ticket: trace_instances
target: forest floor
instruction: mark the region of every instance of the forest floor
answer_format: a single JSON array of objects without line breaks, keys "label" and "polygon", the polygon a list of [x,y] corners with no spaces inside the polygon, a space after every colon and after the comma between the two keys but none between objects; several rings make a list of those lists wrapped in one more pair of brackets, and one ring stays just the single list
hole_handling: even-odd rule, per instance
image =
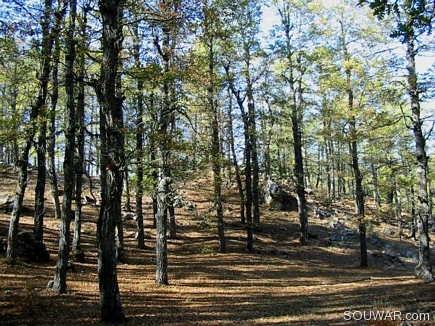
[{"label": "forest floor", "polygon": [[[137,249],[134,235],[136,228],[134,221],[125,221],[125,241],[126,263],[118,264],[118,277],[123,307],[129,325],[208,325],[435,325],[435,282],[428,283],[414,278],[416,243],[411,238],[399,241],[394,219],[388,217],[388,213],[368,209],[368,228],[369,268],[360,269],[357,222],[352,217],[353,203],[347,199],[325,205],[319,196],[309,196],[310,206],[317,202],[325,209],[339,212],[331,218],[316,219],[310,209],[309,230],[313,237],[308,245],[299,245],[299,225],[297,212],[271,211],[264,205],[261,213],[262,229],[255,233],[254,253],[246,253],[245,226],[239,222],[236,186],[224,190],[227,253],[218,253],[218,239],[212,201],[212,180],[210,175],[178,185],[180,195],[197,205],[195,210],[176,209],[178,238],[168,240],[169,286],[155,284],[155,244],[151,205],[144,205],[147,238],[145,251]],[[86,256],[86,264],[75,263],[75,272],[68,272],[68,294],[58,295],[45,286],[54,276],[57,253],[59,222],[54,216],[51,200],[47,200],[44,234],[44,241],[51,254],[51,262],[44,264],[35,264],[19,261],[11,267],[5,263],[5,254],[0,254],[0,325],[99,325],[99,301],[97,271],[96,228],[98,206],[84,205],[83,246]],[[34,180],[35,175],[31,175],[24,205],[29,209],[20,220],[20,231],[32,231],[32,216]],[[0,195],[14,193],[17,177],[9,170],[1,170],[0,175]],[[6,238],[11,214],[0,213],[0,237]],[[377,321],[374,316],[375,312],[384,313],[384,322]],[[406,318],[419,319],[404,324]]]}]

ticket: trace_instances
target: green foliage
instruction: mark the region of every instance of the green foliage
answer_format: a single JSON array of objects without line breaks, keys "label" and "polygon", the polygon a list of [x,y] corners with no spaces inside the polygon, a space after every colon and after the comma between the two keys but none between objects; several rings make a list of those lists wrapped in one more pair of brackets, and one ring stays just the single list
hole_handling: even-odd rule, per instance
[{"label": "green foliage", "polygon": [[363,0],[359,0],[359,5],[368,4],[373,11],[373,14],[381,20],[386,18],[386,16],[393,15],[397,17],[397,24],[395,29],[391,32],[390,36],[394,38],[402,38],[403,41],[408,35],[413,35],[416,29],[420,33],[426,32],[430,34],[432,30],[432,21],[435,9],[432,4],[425,0],[397,0],[393,1],[387,0],[377,0],[371,1]]}]

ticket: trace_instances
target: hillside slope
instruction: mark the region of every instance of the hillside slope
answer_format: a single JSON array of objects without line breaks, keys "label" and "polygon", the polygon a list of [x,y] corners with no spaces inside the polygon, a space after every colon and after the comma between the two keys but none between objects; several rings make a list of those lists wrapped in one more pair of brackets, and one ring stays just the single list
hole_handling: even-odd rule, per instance
[{"label": "hillside slope", "polygon": [[[154,240],[150,205],[144,205],[147,237],[145,250],[136,249],[134,235],[136,228],[133,220],[125,220],[126,262],[118,266],[120,288],[124,310],[129,320],[129,325],[208,325],[381,325],[371,321],[364,321],[357,312],[384,311],[399,311],[405,319],[405,313],[429,313],[431,321],[410,323],[406,325],[435,325],[435,285],[417,280],[413,276],[416,248],[412,240],[398,241],[395,225],[382,214],[374,213],[369,229],[369,269],[359,269],[358,236],[354,228],[355,224],[351,215],[352,203],[344,201],[322,208],[339,212],[319,220],[310,212],[310,232],[313,236],[308,246],[299,245],[298,217],[296,212],[271,211],[262,206],[262,229],[255,234],[254,253],[246,253],[244,225],[238,221],[236,188],[226,189],[224,209],[228,252],[224,254],[217,253],[218,241],[212,202],[212,183],[210,177],[204,176],[193,181],[178,185],[181,196],[197,205],[194,210],[177,209],[177,239],[168,239],[169,286],[159,286],[154,283],[155,267]],[[59,221],[55,219],[50,201],[48,199],[45,226],[45,242],[51,253],[51,262],[46,264],[32,264],[20,262],[13,266],[5,265],[4,253],[0,257],[0,324],[8,325],[99,325],[99,305],[97,271],[97,253],[95,239],[98,207],[91,205],[84,206],[83,245],[86,255],[86,264],[75,263],[75,272],[69,272],[68,279],[69,295],[58,295],[45,286],[53,277],[57,254]],[[14,192],[15,178],[10,170],[3,170],[0,175],[1,195]],[[32,220],[31,209],[21,218],[21,231],[32,231]],[[0,213],[0,237],[7,237],[9,214]],[[32,208],[34,182],[30,180],[24,206]],[[322,202],[315,196],[311,196],[310,202]],[[400,325],[399,320],[382,325]],[[346,321],[350,311],[355,319]]]}]

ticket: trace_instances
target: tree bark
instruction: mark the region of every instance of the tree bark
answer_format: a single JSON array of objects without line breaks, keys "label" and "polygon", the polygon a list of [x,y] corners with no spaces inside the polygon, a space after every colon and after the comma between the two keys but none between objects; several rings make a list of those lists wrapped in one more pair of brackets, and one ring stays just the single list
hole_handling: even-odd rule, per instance
[{"label": "tree bark", "polygon": [[228,91],[229,99],[230,103],[229,103],[227,112],[228,116],[228,120],[229,138],[231,154],[233,164],[235,171],[237,186],[239,194],[239,207],[240,221],[243,225],[246,223],[245,212],[245,194],[242,181],[240,168],[238,164],[234,141],[233,121],[232,108],[232,99],[231,94],[229,89]]},{"label": "tree bark", "polygon": [[249,132],[250,132],[248,115],[243,111],[243,103],[238,96],[238,101],[241,111],[243,117],[244,127],[245,154],[245,190],[246,196],[245,205],[246,221],[247,243],[247,250],[252,253],[253,249],[253,229],[254,227],[253,222],[252,207],[253,203],[252,184],[252,171],[251,156],[252,152],[251,147]]},{"label": "tree bark", "polygon": [[[287,7],[281,14],[282,24],[284,25],[286,41],[286,50],[285,54],[287,59],[288,69],[288,76],[285,78],[289,86],[289,102],[292,127],[293,141],[294,161],[294,172],[296,184],[296,190],[298,202],[298,209],[300,225],[300,242],[304,244],[308,243],[308,223],[307,204],[305,194],[305,177],[303,155],[302,119],[303,102],[302,95],[302,75],[296,78],[295,73],[295,69],[297,69],[294,64],[293,52],[291,48],[291,40],[290,31],[292,27],[291,25],[289,13],[289,8]],[[299,58],[297,58],[295,62],[299,62]]]},{"label": "tree bark", "polygon": [[[426,142],[422,128],[423,122],[420,115],[420,104],[418,83],[418,79],[416,69],[415,59],[417,52],[415,48],[415,38],[414,33],[408,32],[405,37],[407,49],[407,68],[408,72],[407,79],[408,93],[410,97],[410,101],[415,145],[415,155],[417,163],[416,171],[418,192],[417,201],[417,227],[419,235],[419,260],[415,270],[416,277],[429,281],[434,280],[430,255],[430,247],[428,230],[429,210],[429,203],[427,187],[428,182],[427,179],[428,157],[426,151]],[[408,14],[408,25],[412,27],[409,29],[413,31],[414,17]]]},{"label": "tree bark", "polygon": [[215,59],[214,46],[214,36],[209,34],[208,51],[208,79],[207,95],[208,107],[211,118],[211,129],[212,135],[211,139],[212,157],[212,167],[214,179],[213,181],[214,187],[214,204],[216,208],[216,213],[219,241],[219,251],[222,253],[226,252],[226,246],[223,215],[222,198],[222,177],[221,164],[223,155],[222,154],[220,143],[221,139],[219,133],[219,121],[217,104],[215,98],[215,72],[214,65]]},{"label": "tree bark", "polygon": [[373,199],[377,208],[379,209],[381,206],[381,199],[379,191],[378,172],[373,162],[371,162],[370,165],[371,165],[371,169],[373,182]]},{"label": "tree bark", "polygon": [[[144,152],[143,147],[143,143],[144,139],[143,135],[144,131],[143,118],[143,82],[141,77],[138,77],[137,84],[136,109],[136,133],[137,163],[136,208],[137,238],[137,245],[140,250],[145,248],[144,234],[143,211],[142,205],[143,203],[143,194],[144,190],[143,183],[144,176],[143,161]],[[135,42],[134,47],[134,58],[137,69],[141,69],[140,56],[140,50],[139,29],[138,24],[135,24],[134,29]]]},{"label": "tree bark", "polygon": [[158,210],[156,216],[156,283],[168,285],[168,277],[167,268],[168,264],[167,251],[167,210],[169,202],[168,201],[168,195],[170,192],[170,185],[172,182],[171,178],[165,177],[160,180],[157,189],[157,202]]},{"label": "tree bark", "polygon": [[99,10],[101,14],[103,24],[102,29],[102,61],[100,78],[96,83],[96,92],[100,107],[100,131],[101,135],[100,160],[102,200],[97,224],[98,274],[101,309],[101,322],[122,322],[126,320],[122,307],[116,269],[117,259],[117,250],[115,242],[115,229],[121,216],[121,205],[123,181],[123,175],[125,166],[124,159],[124,137],[123,130],[124,126],[122,106],[123,98],[119,96],[120,90],[116,88],[119,63],[119,55],[122,48],[123,35],[121,21],[123,0],[104,0],[99,3]]},{"label": "tree bark", "polygon": [[49,178],[50,184],[50,189],[54,207],[55,219],[61,219],[61,207],[59,197],[58,181],[56,167],[55,147],[56,145],[56,111],[59,95],[59,77],[58,75],[60,55],[60,40],[58,36],[55,41],[53,55],[52,87],[53,88],[51,96],[51,109],[49,113],[49,121],[48,130],[49,136],[47,141],[48,163]]},{"label": "tree bark", "polygon": [[261,228],[259,201],[260,202],[259,172],[259,166],[257,146],[256,114],[255,110],[255,106],[252,91],[252,84],[249,88],[249,91],[247,95],[248,101],[249,138],[251,150],[252,168],[252,191],[253,213],[253,225],[256,230]]},{"label": "tree bark", "polygon": [[[175,117],[175,111],[173,98],[174,96],[174,79],[170,77],[171,73],[173,57],[175,52],[175,33],[173,21],[162,22],[162,44],[160,45],[158,36],[155,38],[154,43],[163,62],[163,69],[165,77],[162,84],[163,100],[163,104],[160,110],[158,120],[158,139],[157,144],[160,155],[160,162],[161,178],[172,178],[172,169],[170,161],[172,154],[172,134],[170,128],[174,121]],[[175,17],[177,9],[177,4],[163,0],[160,3],[163,10],[163,14],[171,15]],[[170,228],[170,238],[176,238],[176,229],[175,212],[173,207],[167,207],[166,214],[169,210]]]},{"label": "tree bark", "polygon": [[18,181],[15,194],[12,213],[9,227],[8,236],[8,243],[7,248],[6,259],[8,264],[14,264],[16,257],[17,243],[17,239],[19,228],[20,210],[22,206],[24,196],[27,184],[27,170],[28,164],[29,152],[31,145],[31,139],[33,139],[34,133],[31,126],[27,133],[28,133],[26,137],[27,139],[24,146],[21,151],[20,157],[16,165],[18,168]]},{"label": "tree bark", "polygon": [[395,200],[395,214],[397,222],[398,228],[398,233],[399,241],[403,240],[402,239],[403,233],[403,227],[402,210],[401,205],[402,207],[402,203],[400,190],[397,184],[396,183]]},{"label": "tree bark", "polygon": [[124,176],[125,201],[124,202],[123,210],[128,212],[132,211],[131,204],[131,195],[130,186],[129,175],[128,170],[126,170]]},{"label": "tree bark", "polygon": [[41,119],[38,124],[38,134],[39,132],[38,140],[36,145],[37,159],[37,180],[35,190],[34,221],[34,234],[36,239],[43,242],[43,235],[44,233],[43,228],[44,224],[45,204],[45,194],[46,176],[47,172],[46,163],[47,141],[46,142],[47,132],[47,124],[46,119],[48,115],[47,112],[48,108],[43,108],[40,112],[39,116]]},{"label": "tree bark", "polygon": [[53,290],[60,294],[66,293],[67,289],[66,276],[67,274],[70,249],[70,232],[71,212],[73,193],[75,186],[75,182],[74,178],[76,169],[74,156],[76,124],[75,101],[75,82],[74,73],[75,51],[74,35],[75,31],[76,13],[77,4],[76,0],[69,0],[70,5],[69,24],[66,37],[67,47],[65,59],[65,81],[66,103],[66,110],[65,114],[66,118],[65,147],[64,162],[63,166],[64,170],[64,191],[61,214],[59,243],[58,256],[54,278]]},{"label": "tree bark", "polygon": [[[73,237],[72,250],[76,254],[81,251],[81,235],[82,213],[82,199],[83,177],[86,173],[84,163],[85,131],[84,121],[85,115],[85,86],[83,82],[85,75],[85,56],[84,51],[81,51],[79,55],[79,81],[77,89],[77,129],[78,127],[77,140],[76,174],[75,197],[74,235]],[[85,47],[87,20],[87,9],[85,8],[82,15],[81,30],[82,48]],[[90,190],[92,197],[92,181],[90,181]]]},{"label": "tree bark", "polygon": [[[20,213],[27,184],[27,172],[30,149],[35,136],[36,128],[36,121],[41,109],[45,105],[48,94],[48,86],[50,74],[52,49],[54,36],[50,32],[50,23],[52,15],[52,0],[45,0],[44,7],[44,15],[41,22],[42,32],[42,41],[41,54],[43,63],[41,69],[41,73],[38,80],[38,84],[39,92],[34,102],[31,106],[30,122],[24,133],[24,143],[17,164],[19,169],[18,182],[14,200],[14,205],[10,222],[8,237],[8,246],[6,258],[8,263],[12,264],[15,260]],[[63,9],[65,8],[62,2],[59,5],[61,17],[63,17]],[[54,31],[57,32],[56,28]]]},{"label": "tree bark", "polygon": [[244,132],[244,157],[245,167],[244,171],[245,181],[245,200],[244,204],[245,208],[247,243],[247,248],[248,252],[253,252],[253,229],[254,227],[252,209],[253,203],[252,180],[252,151],[250,134],[251,128],[250,129],[249,113],[245,112],[244,104],[246,96],[241,97],[240,91],[236,90],[234,82],[229,73],[229,67],[228,65],[224,67],[229,81],[229,88],[235,98],[242,117]]},{"label": "tree bark", "polygon": [[[44,79],[41,84],[40,93],[40,98],[38,112],[38,117],[42,118],[38,122],[39,135],[36,149],[37,151],[37,165],[38,169],[37,176],[37,181],[35,189],[34,233],[36,239],[42,241],[43,237],[43,224],[45,207],[44,203],[45,199],[46,169],[46,160],[47,140],[46,142],[47,124],[46,119],[48,115],[47,111],[46,102],[48,95],[48,87],[52,66],[52,62],[53,46],[54,42],[58,37],[66,6],[65,2],[60,0],[58,11],[54,16],[52,13],[53,0],[45,0],[45,12],[42,24],[43,36],[41,52],[43,57],[43,67],[42,65]],[[50,31],[51,21],[53,25]]]}]

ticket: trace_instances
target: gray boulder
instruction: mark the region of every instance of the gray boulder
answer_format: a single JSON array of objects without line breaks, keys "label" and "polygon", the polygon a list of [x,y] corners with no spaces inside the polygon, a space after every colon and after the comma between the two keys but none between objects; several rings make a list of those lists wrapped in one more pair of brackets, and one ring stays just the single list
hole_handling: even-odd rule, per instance
[{"label": "gray boulder", "polygon": [[263,188],[264,202],[269,205],[269,209],[274,210],[281,210],[292,211],[298,209],[298,202],[296,198],[291,194],[283,190],[273,181],[269,179]]}]

